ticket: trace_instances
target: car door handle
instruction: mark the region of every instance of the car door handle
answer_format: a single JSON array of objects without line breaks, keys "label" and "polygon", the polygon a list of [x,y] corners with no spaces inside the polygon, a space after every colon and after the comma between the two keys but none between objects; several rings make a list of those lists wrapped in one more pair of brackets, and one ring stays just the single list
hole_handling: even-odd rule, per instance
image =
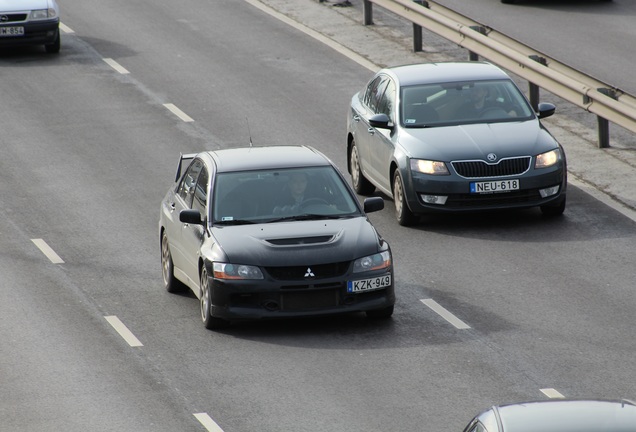
[{"label": "car door handle", "polygon": [[359,122],[360,121],[360,117],[359,115],[355,115],[354,114],[353,119],[355,122]]},{"label": "car door handle", "polygon": [[170,212],[176,211],[175,210],[176,207],[174,201],[173,203],[170,203],[169,206]]},{"label": "car door handle", "polygon": [[375,129],[373,128],[368,128],[368,132],[370,135],[374,135],[375,133]]}]

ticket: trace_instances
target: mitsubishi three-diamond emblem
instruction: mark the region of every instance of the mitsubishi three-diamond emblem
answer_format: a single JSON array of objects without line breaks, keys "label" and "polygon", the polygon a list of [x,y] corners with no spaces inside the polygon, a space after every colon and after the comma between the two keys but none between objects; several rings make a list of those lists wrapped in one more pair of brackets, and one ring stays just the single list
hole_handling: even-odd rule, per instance
[{"label": "mitsubishi three-diamond emblem", "polygon": [[308,267],[304,276],[306,278],[311,277],[315,277],[315,275],[312,271],[311,268]]}]

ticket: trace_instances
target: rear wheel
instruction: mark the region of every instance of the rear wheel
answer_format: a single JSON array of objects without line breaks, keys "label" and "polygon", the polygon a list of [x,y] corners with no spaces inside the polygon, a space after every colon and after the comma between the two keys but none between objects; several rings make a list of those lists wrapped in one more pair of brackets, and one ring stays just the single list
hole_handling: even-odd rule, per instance
[{"label": "rear wheel", "polygon": [[176,293],[183,290],[183,284],[174,277],[174,267],[170,251],[166,232],[164,231],[162,235],[161,244],[161,258],[163,282],[166,290],[171,293]]},{"label": "rear wheel", "polygon": [[415,223],[417,220],[416,216],[412,213],[407,204],[404,189],[403,182],[398,171],[396,170],[393,177],[393,194],[396,216],[399,224],[403,226],[409,226]]},{"label": "rear wheel", "polygon": [[351,148],[349,164],[353,187],[356,192],[362,195],[369,195],[373,193],[375,189],[375,186],[365,178],[361,170],[359,156],[357,148],[355,141],[351,141]]},{"label": "rear wheel", "polygon": [[394,309],[393,305],[390,306],[382,309],[366,311],[366,314],[368,318],[375,319],[387,319],[391,317],[393,313]]},{"label": "rear wheel", "polygon": [[224,328],[229,326],[229,322],[211,315],[212,294],[207,270],[204,265],[200,275],[200,307],[201,317],[205,328],[211,330]]}]

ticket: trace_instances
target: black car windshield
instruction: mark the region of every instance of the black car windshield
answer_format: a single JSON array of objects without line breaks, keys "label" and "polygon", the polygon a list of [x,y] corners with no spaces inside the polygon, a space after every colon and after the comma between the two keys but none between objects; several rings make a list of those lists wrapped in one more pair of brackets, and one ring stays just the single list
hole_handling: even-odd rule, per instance
[{"label": "black car windshield", "polygon": [[250,223],[265,223],[272,222],[343,217],[361,214],[356,198],[332,166],[302,168],[218,173],[215,180],[212,205],[213,223],[219,225],[232,225]]},{"label": "black car windshield", "polygon": [[415,128],[456,125],[461,124],[503,122],[528,120],[533,118],[534,114],[527,100],[511,80],[494,80],[492,81],[480,81],[441,83],[402,87],[401,92],[401,124],[406,128]]}]

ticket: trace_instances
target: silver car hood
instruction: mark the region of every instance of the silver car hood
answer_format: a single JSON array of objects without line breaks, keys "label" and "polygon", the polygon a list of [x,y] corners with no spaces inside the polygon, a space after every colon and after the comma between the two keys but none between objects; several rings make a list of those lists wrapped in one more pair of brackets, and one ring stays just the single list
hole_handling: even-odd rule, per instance
[{"label": "silver car hood", "polygon": [[402,129],[399,139],[399,143],[410,157],[444,161],[479,159],[483,161],[488,153],[495,153],[499,159],[508,157],[534,155],[557,148],[556,140],[535,120],[521,122],[487,123],[424,128]]}]

